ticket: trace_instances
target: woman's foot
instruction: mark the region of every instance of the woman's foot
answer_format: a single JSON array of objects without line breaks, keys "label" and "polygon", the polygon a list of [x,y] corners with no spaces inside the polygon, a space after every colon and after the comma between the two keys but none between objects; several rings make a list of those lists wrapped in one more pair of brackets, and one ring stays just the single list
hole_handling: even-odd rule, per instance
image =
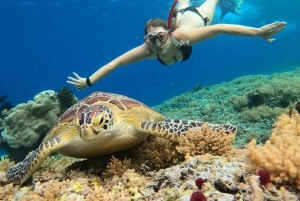
[{"label": "woman's foot", "polygon": [[220,20],[224,18],[224,16],[228,13],[240,14],[241,5],[243,1],[244,0],[219,0],[218,5],[220,6],[221,10]]}]

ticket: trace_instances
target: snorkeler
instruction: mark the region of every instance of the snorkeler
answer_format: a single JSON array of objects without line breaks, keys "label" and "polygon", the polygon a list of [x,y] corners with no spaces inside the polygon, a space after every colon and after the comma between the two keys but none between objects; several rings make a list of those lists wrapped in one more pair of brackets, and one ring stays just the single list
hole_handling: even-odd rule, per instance
[{"label": "snorkeler", "polygon": [[[189,0],[180,0],[178,3],[178,8],[174,10],[176,4],[178,0],[175,0],[170,12],[168,22],[158,18],[151,19],[146,23],[145,32],[144,43],[141,45],[132,49],[113,60],[99,69],[93,74],[87,78],[80,77],[77,73],[73,72],[76,78],[72,77],[68,77],[67,83],[74,85],[78,90],[82,90],[94,84],[110,73],[118,67],[128,65],[140,61],[148,59],[157,59],[162,65],[171,65],[178,61],[184,61],[188,59],[192,52],[192,45],[197,44],[203,41],[217,36],[221,34],[235,35],[239,36],[258,37],[262,38],[269,42],[273,42],[275,39],[270,37],[272,36],[285,28],[287,22],[275,22],[258,28],[239,25],[221,24],[211,25],[215,10],[219,0],[207,0],[199,7],[189,7]],[[233,5],[235,8],[239,8],[239,5]],[[235,0],[226,0],[234,3]],[[229,8],[224,12],[230,12]],[[237,13],[235,9],[231,10],[235,13]]]}]

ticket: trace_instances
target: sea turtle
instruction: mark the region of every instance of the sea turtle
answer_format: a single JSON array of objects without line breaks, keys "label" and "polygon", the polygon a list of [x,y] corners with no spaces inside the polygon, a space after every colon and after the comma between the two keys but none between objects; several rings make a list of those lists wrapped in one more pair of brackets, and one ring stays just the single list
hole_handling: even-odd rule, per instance
[{"label": "sea turtle", "polygon": [[[45,137],[43,141],[38,148],[21,162],[10,168],[7,173],[7,180],[17,184],[21,184],[29,178],[39,167],[44,160],[53,152],[59,153],[68,156],[79,158],[91,157],[123,150],[134,146],[142,142],[150,134],[177,142],[190,128],[200,128],[205,122],[198,121],[173,119],[165,120],[165,117],[138,101],[125,96],[111,93],[99,92],[94,92],[69,108],[59,119]],[[228,134],[234,134],[237,128],[229,124],[208,124],[213,129],[225,129]]]}]

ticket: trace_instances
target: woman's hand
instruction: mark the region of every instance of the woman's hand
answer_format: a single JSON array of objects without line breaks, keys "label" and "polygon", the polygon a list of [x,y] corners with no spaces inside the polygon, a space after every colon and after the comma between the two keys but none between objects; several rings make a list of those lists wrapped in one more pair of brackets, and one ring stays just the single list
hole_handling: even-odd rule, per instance
[{"label": "woman's hand", "polygon": [[275,38],[269,38],[285,28],[286,26],[286,22],[275,22],[270,24],[260,27],[262,28],[258,28],[259,33],[258,35],[263,38],[269,42],[272,42],[276,40]]},{"label": "woman's hand", "polygon": [[70,77],[68,77],[69,81],[68,79],[67,83],[74,85],[79,91],[84,89],[88,87],[87,83],[86,82],[86,78],[83,78],[79,76],[79,75],[74,72],[72,73],[74,74],[76,78]]}]

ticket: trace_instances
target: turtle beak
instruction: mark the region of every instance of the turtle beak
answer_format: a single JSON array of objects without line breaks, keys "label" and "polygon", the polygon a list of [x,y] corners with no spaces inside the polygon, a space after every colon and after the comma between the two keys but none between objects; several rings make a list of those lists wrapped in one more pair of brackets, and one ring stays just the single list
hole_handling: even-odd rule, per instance
[{"label": "turtle beak", "polygon": [[89,140],[91,140],[95,138],[95,136],[99,134],[100,132],[100,130],[96,130],[94,126],[91,124],[84,124],[80,126],[79,125],[78,131],[80,136],[84,141]]}]

